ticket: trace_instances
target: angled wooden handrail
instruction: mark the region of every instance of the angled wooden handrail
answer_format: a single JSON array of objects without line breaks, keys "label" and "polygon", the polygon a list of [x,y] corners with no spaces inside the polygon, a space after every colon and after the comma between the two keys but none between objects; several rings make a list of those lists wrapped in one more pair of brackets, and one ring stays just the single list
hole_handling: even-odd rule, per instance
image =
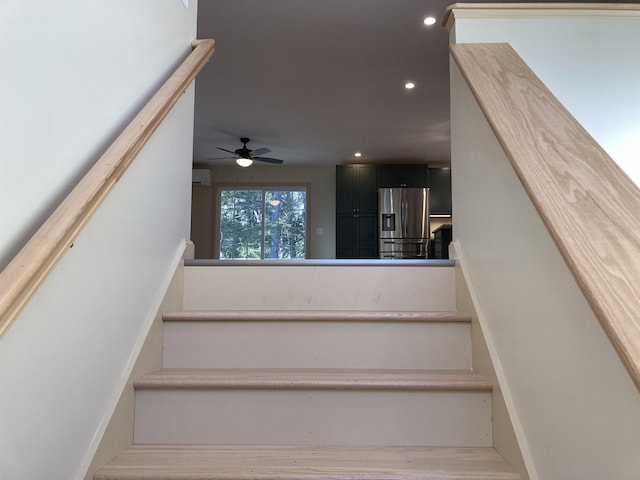
[{"label": "angled wooden handrail", "polygon": [[640,391],[640,190],[552,94],[508,44],[457,44],[450,47],[452,55],[514,169],[582,291],[636,385]]},{"label": "angled wooden handrail", "polygon": [[6,331],[64,253],[71,245],[83,227],[126,170],[181,96],[213,54],[213,40],[198,40],[193,42],[193,51],[174,72],[124,130],[21,250],[0,274],[0,337]]}]

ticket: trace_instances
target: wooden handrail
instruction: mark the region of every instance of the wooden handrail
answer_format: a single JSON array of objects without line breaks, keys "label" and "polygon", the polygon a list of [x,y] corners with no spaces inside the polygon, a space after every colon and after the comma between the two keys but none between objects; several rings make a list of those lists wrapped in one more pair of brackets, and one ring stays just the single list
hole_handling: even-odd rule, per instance
[{"label": "wooden handrail", "polygon": [[213,54],[213,40],[198,40],[193,42],[193,51],[174,72],[136,116],[59,206],[0,274],[0,337],[6,331],[46,277],[73,242],[83,227],[126,170],[181,96]]},{"label": "wooden handrail", "polygon": [[458,44],[449,46],[451,53],[510,162],[574,277],[637,387],[640,391],[640,190],[551,93],[508,44]]}]

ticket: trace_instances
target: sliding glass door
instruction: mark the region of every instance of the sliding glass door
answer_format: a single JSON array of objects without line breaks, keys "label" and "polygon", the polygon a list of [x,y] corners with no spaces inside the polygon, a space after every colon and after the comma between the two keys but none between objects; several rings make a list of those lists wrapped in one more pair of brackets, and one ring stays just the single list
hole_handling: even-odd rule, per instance
[{"label": "sliding glass door", "polygon": [[219,259],[287,259],[306,258],[307,246],[307,188],[295,186],[289,187],[276,186],[252,187],[218,187],[218,225],[216,253]]}]

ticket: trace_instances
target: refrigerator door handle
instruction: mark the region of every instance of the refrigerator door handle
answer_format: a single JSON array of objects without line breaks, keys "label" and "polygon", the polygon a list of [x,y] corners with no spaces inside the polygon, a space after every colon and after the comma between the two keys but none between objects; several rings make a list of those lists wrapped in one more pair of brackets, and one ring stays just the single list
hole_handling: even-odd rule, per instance
[{"label": "refrigerator door handle", "polygon": [[403,188],[401,191],[401,211],[400,215],[401,219],[401,227],[402,237],[406,239],[408,226],[407,224],[408,220],[407,218],[408,214],[408,210],[407,191]]}]

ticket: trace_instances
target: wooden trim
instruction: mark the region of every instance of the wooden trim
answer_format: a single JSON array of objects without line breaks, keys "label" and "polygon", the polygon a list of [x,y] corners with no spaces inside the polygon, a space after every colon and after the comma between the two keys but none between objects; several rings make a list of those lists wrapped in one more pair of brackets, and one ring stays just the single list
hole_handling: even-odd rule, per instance
[{"label": "wooden trim", "polygon": [[385,322],[392,323],[470,323],[472,317],[463,313],[442,311],[418,312],[353,311],[301,311],[290,310],[284,311],[275,310],[265,311],[199,311],[165,312],[162,319],[166,322],[346,322],[379,323]]},{"label": "wooden trim", "polygon": [[233,389],[272,390],[369,390],[424,391],[492,391],[492,385],[483,377],[471,371],[461,370],[407,370],[391,369],[387,370],[365,369],[306,369],[302,368],[258,369],[164,369],[142,377],[133,383],[136,390],[192,389],[201,390]]},{"label": "wooden trim", "polygon": [[207,62],[213,53],[213,40],[198,40],[192,43],[194,50],[175,71],[137,115],[16,256],[0,274],[0,337],[5,332],[68,248],[72,247],[74,240],[95,211],[120,178],[184,92]]},{"label": "wooden trim", "polygon": [[640,391],[640,218],[640,190],[553,95],[508,44],[459,44],[450,46],[451,53],[521,182],[582,291],[636,385]]},{"label": "wooden trim", "polygon": [[632,17],[640,15],[640,4],[616,3],[498,3],[456,3],[447,8],[441,24],[444,28],[450,31],[454,24],[456,18],[529,18],[586,17]]}]

